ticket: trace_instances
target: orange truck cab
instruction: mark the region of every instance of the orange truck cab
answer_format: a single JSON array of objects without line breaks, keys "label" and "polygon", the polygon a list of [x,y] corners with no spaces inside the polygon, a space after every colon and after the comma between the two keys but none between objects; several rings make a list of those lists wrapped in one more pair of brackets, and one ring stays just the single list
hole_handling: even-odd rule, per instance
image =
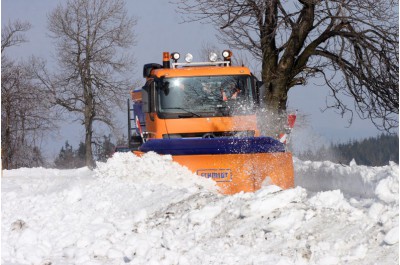
[{"label": "orange truck cab", "polygon": [[257,79],[252,75],[248,68],[231,65],[232,52],[225,50],[220,61],[215,53],[210,54],[210,62],[192,62],[193,55],[187,54],[184,62],[179,62],[180,54],[164,52],[162,65],[154,63],[144,65],[143,74],[147,81],[143,87],[131,91],[133,105],[129,107],[129,117],[130,147],[136,149],[137,156],[150,151],[163,155],[171,155],[173,160],[185,166],[200,176],[213,179],[217,183],[222,194],[233,194],[239,192],[253,192],[261,188],[263,183],[275,184],[283,188],[290,188],[294,186],[294,178],[292,156],[286,149],[285,144],[271,137],[261,136],[257,125],[256,110],[259,104],[260,93]]}]

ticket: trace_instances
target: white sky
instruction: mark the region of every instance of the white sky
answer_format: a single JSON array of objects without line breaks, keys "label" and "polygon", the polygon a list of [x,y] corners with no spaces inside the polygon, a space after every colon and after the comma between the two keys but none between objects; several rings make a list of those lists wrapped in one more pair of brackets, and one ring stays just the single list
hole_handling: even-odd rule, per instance
[{"label": "white sky", "polygon": [[[180,15],[175,13],[174,6],[167,1],[145,0],[147,1],[127,0],[128,12],[139,20],[136,27],[137,44],[134,48],[134,53],[137,60],[135,78],[143,82],[142,73],[143,64],[152,62],[161,64],[163,51],[186,53],[191,52],[196,56],[200,51],[203,44],[208,43],[221,47],[221,51],[224,47],[217,43],[216,33],[212,25],[196,23],[185,24],[181,23]],[[326,99],[329,92],[327,87],[319,87],[310,82],[305,86],[292,88],[289,94],[289,109],[298,109],[300,113],[307,115],[308,123],[311,127],[299,139],[305,143],[313,140],[315,135],[323,142],[342,142],[351,139],[356,139],[374,136],[380,133],[369,120],[360,121],[357,116],[349,128],[348,117],[343,118],[332,110],[321,112],[326,106]],[[26,35],[30,41],[18,47],[11,48],[6,52],[12,57],[27,58],[32,55],[43,57],[51,61],[54,48],[50,40],[47,36],[47,15],[62,0],[1,0],[1,20],[2,26],[10,20],[19,19],[29,21],[33,27]],[[75,148],[83,137],[83,127],[67,124],[61,128],[60,135],[52,137],[44,144],[50,154],[57,154],[67,139]],[[120,125],[126,127],[126,113],[120,113]],[[126,133],[127,128],[123,128],[120,133]],[[348,105],[352,105],[351,100]]]}]

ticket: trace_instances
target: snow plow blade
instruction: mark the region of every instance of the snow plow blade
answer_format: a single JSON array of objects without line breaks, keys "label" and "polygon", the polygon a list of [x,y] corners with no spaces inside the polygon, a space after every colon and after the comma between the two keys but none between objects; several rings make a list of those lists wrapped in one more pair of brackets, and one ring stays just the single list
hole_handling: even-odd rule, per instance
[{"label": "snow plow blade", "polygon": [[193,172],[202,177],[213,179],[219,187],[222,194],[234,194],[240,192],[254,192],[261,188],[263,183],[277,185],[284,189],[290,188],[294,187],[294,174],[292,157],[291,153],[285,151],[284,145],[275,139],[268,137],[257,137],[255,138],[230,138],[208,139],[159,139],[150,140],[141,146],[140,151],[135,153],[139,155],[149,151],[153,151],[161,155],[166,154],[171,155],[174,161],[186,167]]},{"label": "snow plow blade", "polygon": [[240,192],[254,192],[260,189],[264,181],[268,184],[273,184],[285,189],[294,187],[294,177],[292,157],[291,153],[259,153],[257,154],[236,154],[214,155],[177,156],[172,156],[173,160],[187,167],[198,175],[204,177],[213,179],[219,187],[222,194],[234,194]]}]

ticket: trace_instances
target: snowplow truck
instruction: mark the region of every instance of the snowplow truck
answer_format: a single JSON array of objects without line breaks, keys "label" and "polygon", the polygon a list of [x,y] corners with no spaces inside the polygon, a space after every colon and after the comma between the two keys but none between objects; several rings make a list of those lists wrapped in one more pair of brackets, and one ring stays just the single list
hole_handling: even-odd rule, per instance
[{"label": "snowplow truck", "polygon": [[209,62],[193,62],[192,54],[186,54],[183,62],[179,62],[181,54],[164,52],[162,64],[153,63],[145,64],[143,68],[143,76],[146,80],[145,86],[131,91],[132,104],[129,109],[130,148],[137,149],[133,152],[139,156],[150,151],[163,155],[171,155],[172,159],[200,176],[214,180],[223,194],[234,194],[240,192],[254,192],[266,184],[273,184],[285,189],[294,187],[294,176],[292,154],[286,150],[285,142],[266,136],[261,136],[257,123],[256,111],[260,101],[260,84],[247,67],[231,65],[232,51],[224,50],[221,58],[215,53],[210,53]]}]

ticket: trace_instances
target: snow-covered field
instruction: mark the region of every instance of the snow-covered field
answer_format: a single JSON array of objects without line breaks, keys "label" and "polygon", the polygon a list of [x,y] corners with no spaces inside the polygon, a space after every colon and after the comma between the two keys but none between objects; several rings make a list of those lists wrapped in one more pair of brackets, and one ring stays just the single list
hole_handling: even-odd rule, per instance
[{"label": "snow-covered field", "polygon": [[324,162],[308,162],[295,159],[296,189],[282,190],[275,186],[267,186],[255,193],[243,193],[232,196],[224,196],[217,193],[212,182],[194,175],[184,168],[172,162],[169,156],[162,157],[150,152],[142,158],[126,153],[118,153],[106,163],[100,164],[94,172],[85,168],[70,170],[45,169],[41,168],[12,170],[3,172],[1,192],[1,254],[2,264],[159,264],[253,264],[262,265],[316,264],[320,265],[339,264],[399,264],[399,167],[394,163],[384,167],[347,166]]}]

